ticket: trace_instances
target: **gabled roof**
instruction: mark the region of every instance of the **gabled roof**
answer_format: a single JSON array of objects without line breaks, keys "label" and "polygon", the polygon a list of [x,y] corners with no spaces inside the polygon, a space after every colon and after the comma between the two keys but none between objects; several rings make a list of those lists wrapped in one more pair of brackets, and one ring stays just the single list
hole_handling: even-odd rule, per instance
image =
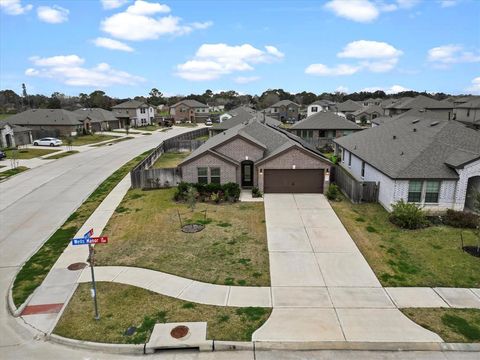
[{"label": "gabled roof", "polygon": [[31,131],[31,129],[27,127],[23,126],[19,126],[14,124],[9,123],[9,122],[4,120],[0,120],[0,129],[2,129],[7,125],[11,128],[14,133],[24,132]]},{"label": "gabled roof", "polygon": [[[230,111],[229,113],[233,115],[232,117],[226,120],[221,123],[215,124],[210,129],[219,131],[229,129],[235,126],[249,121],[253,119],[257,119],[259,121],[263,120],[264,114],[260,112],[256,112],[255,110],[248,108],[240,107]],[[270,117],[265,115],[265,121],[269,124],[275,126],[280,126],[281,122]]]},{"label": "gabled roof", "polygon": [[148,107],[150,106],[146,103],[141,101],[135,100],[131,100],[124,102],[114,106],[112,106],[112,109],[134,109]]},{"label": "gabled roof", "polygon": [[269,107],[272,108],[283,106],[286,106],[293,105],[297,107],[300,107],[300,105],[292,101],[288,100],[281,100],[274,104]]},{"label": "gabled roof", "polygon": [[208,108],[208,105],[202,103],[196,100],[192,99],[184,99],[171,106],[173,108],[181,104],[185,105],[192,108]]},{"label": "gabled roof", "polygon": [[352,121],[348,120],[341,116],[335,114],[335,113],[326,111],[322,111],[308,117],[294,124],[290,129],[295,130],[305,129],[320,130],[360,130],[363,129]]},{"label": "gabled roof", "polygon": [[460,104],[455,107],[459,108],[476,109],[480,109],[480,97],[475,97],[475,98],[467,102]]},{"label": "gabled roof", "polygon": [[331,106],[335,105],[335,103],[331,101],[322,99],[321,100],[317,100],[310,104],[309,106],[313,105],[326,106]]},{"label": "gabled roof", "polygon": [[8,122],[12,124],[21,126],[26,125],[67,125],[74,126],[81,125],[86,118],[86,116],[80,115],[74,112],[62,109],[31,109],[8,117]]},{"label": "gabled roof", "polygon": [[382,114],[384,113],[383,109],[378,106],[374,104],[371,104],[366,107],[358,110],[356,111],[351,115],[356,116],[363,114],[363,113],[368,114],[373,114],[375,113]]},{"label": "gabled roof", "polygon": [[113,112],[100,108],[84,108],[73,111],[76,113],[83,116],[88,116],[91,120],[93,122],[114,121],[117,121],[118,119],[114,114]]},{"label": "gabled roof", "polygon": [[404,109],[402,110],[409,109],[453,109],[453,105],[451,103],[447,103],[443,102],[427,97],[423,95],[418,95],[417,97],[411,98],[400,103],[394,106],[395,109]]},{"label": "gabled roof", "polygon": [[398,179],[457,179],[459,174],[453,169],[480,158],[480,132],[469,128],[456,121],[451,121],[435,118],[433,113],[428,118],[411,115],[400,117],[376,127],[333,140],[338,144],[391,178]]},{"label": "gabled roof", "polygon": [[362,108],[362,105],[354,101],[349,99],[344,102],[337,104],[336,107],[337,108],[339,112],[353,112],[358,110]]}]

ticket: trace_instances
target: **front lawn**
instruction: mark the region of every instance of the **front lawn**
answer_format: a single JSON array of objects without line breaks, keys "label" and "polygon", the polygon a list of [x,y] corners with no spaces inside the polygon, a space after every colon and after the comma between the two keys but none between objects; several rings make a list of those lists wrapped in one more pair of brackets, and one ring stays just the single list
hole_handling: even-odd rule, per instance
[{"label": "front lawn", "polygon": [[[110,244],[98,248],[96,259],[99,266],[115,265],[140,267],[164,272],[209,283],[235,285],[269,286],[269,265],[263,203],[224,203],[217,205],[208,203],[198,203],[193,214],[186,204],[173,202],[175,188],[149,191],[144,191],[137,189],[129,190],[107,225],[104,234],[109,236]],[[192,234],[182,233],[177,211],[181,212],[182,222],[201,222],[205,224],[205,230]],[[206,210],[206,219],[204,219],[204,210]]]},{"label": "front lawn", "polygon": [[332,202],[331,205],[381,282],[383,286],[471,287],[476,288],[480,286],[480,260],[462,251],[461,246],[460,234],[462,233],[466,244],[475,245],[477,237],[471,229],[459,229],[447,226],[437,225],[418,230],[403,230],[390,223],[387,212],[378,204],[353,204],[347,200],[339,202]]},{"label": "front lawn", "polygon": [[5,150],[6,156],[7,154],[7,159],[11,159],[15,157],[17,159],[29,159],[54,153],[60,151],[60,150],[43,149],[39,148],[20,148],[22,149],[14,150],[11,149]]},{"label": "front lawn", "polygon": [[58,159],[69,156],[80,152],[75,150],[69,150],[71,151],[67,151],[63,152],[53,155],[43,158],[46,160]]},{"label": "front lawn", "polygon": [[[119,138],[115,136],[96,134],[92,134],[94,135],[84,135],[72,137],[72,146],[81,146],[100,142],[114,139],[118,139]],[[62,138],[64,145],[68,145],[66,138]]]},{"label": "front lawn", "polygon": [[160,129],[160,127],[156,125],[149,125],[147,126],[133,128],[136,130],[141,131],[155,131],[159,129]]},{"label": "front lawn", "polygon": [[[144,343],[148,341],[151,331],[156,323],[175,322],[207,322],[207,339],[238,341],[250,341],[252,333],[264,323],[270,314],[271,309],[250,307],[244,308],[226,307],[196,304],[158,294],[132,286],[120,284],[97,282],[98,305],[101,319],[97,321],[93,319],[93,306],[89,284],[80,284],[55,329],[54,333],[64,337],[88,341],[115,343]],[[130,336],[125,336],[125,331],[132,326],[137,327],[136,332]]]},{"label": "front lawn", "polygon": [[153,168],[174,168],[178,166],[190,153],[191,152],[165,152],[158,158],[152,167]]},{"label": "front lawn", "polygon": [[30,168],[23,166],[19,166],[14,169],[10,169],[5,171],[0,172],[0,180],[3,180],[11,176],[15,175],[24,171],[28,170]]},{"label": "front lawn", "polygon": [[438,334],[444,341],[452,343],[466,342],[470,343],[475,342],[480,342],[480,310],[476,309],[461,309],[427,308],[408,308],[400,310],[408,317],[419,325],[432,331]]},{"label": "front lawn", "polygon": [[185,127],[196,127],[198,126],[197,123],[177,123],[179,124],[174,124],[174,126]]}]

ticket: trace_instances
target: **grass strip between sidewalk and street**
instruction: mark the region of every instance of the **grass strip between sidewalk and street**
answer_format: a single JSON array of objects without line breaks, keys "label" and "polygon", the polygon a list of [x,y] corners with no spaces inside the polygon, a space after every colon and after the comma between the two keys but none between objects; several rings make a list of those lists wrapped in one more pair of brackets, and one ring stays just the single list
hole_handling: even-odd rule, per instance
[{"label": "grass strip between sidewalk and street", "polygon": [[438,334],[445,342],[454,343],[480,343],[480,309],[456,309],[434,308],[407,308],[400,310],[409,318],[421,326]]},{"label": "grass strip between sidewalk and street", "polygon": [[42,159],[49,160],[58,159],[69,156],[80,152],[75,150],[71,150],[69,151],[63,152],[46,157],[45,157]]},{"label": "grass strip between sidewalk and street", "polygon": [[21,305],[37,287],[41,284],[56,261],[70,241],[89,217],[117,184],[142,160],[152,151],[149,150],[129,161],[111,175],[102,183],[97,188],[88,198],[65,222],[43,245],[23,266],[17,275],[12,290],[14,303],[17,307]]},{"label": "grass strip between sidewalk and street", "polygon": [[0,173],[0,180],[3,180],[11,176],[15,175],[24,171],[28,170],[30,168],[23,166],[18,166],[18,167],[1,172]]},{"label": "grass strip between sidewalk and street", "polygon": [[103,142],[104,143],[90,145],[90,146],[95,147],[99,147],[103,146],[112,145],[116,143],[132,139],[134,139],[134,137],[130,136],[126,136],[128,137],[122,137],[118,138],[118,137],[112,140],[113,141]]},{"label": "grass strip between sidewalk and street", "polygon": [[[144,289],[128,285],[114,283],[98,282],[97,287],[97,296],[100,315],[100,320],[94,320],[93,304],[90,292],[90,284],[86,283],[80,284],[54,330],[55,334],[65,337],[80,340],[97,342],[141,344],[147,342],[155,324],[170,322],[207,322],[207,339],[238,341],[250,341],[253,332],[267,320],[271,312],[271,308],[247,307],[230,307],[207,305],[193,303],[158,294]],[[126,330],[132,326],[136,328],[135,334],[129,336],[125,334]]]},{"label": "grass strip between sidewalk and street", "polygon": [[13,158],[21,160],[26,159],[30,159],[51,154],[59,151],[61,150],[56,149],[54,150],[50,149],[28,148],[22,148],[18,149],[11,149],[5,150],[5,153],[7,157],[7,159],[13,159]]}]

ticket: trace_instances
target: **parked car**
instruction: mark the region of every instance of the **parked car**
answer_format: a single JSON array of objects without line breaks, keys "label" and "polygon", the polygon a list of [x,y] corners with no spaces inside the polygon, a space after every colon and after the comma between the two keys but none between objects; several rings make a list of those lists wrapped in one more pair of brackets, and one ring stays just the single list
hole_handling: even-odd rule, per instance
[{"label": "parked car", "polygon": [[56,138],[48,137],[45,138],[34,140],[33,145],[36,146],[49,146],[53,147],[54,146],[60,146],[64,143],[62,141]]},{"label": "parked car", "polygon": [[213,124],[211,119],[210,118],[206,120],[205,123],[206,126],[212,126]]},{"label": "parked car", "polygon": [[0,160],[2,160],[7,157],[5,152],[0,150]]}]

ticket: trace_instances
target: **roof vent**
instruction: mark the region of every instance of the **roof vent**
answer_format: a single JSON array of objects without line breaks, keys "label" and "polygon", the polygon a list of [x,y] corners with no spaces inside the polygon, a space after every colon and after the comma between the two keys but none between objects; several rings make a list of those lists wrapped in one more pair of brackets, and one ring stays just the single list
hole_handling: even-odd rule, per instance
[{"label": "roof vent", "polygon": [[400,154],[402,157],[404,154],[403,150]]},{"label": "roof vent", "polygon": [[435,126],[439,124],[439,121],[434,121],[436,122],[432,122],[430,125],[431,127]]},{"label": "roof vent", "polygon": [[413,128],[413,132],[417,132],[417,129],[415,128]]},{"label": "roof vent", "polygon": [[415,124],[419,122],[420,120],[421,119],[417,119],[413,121],[412,120],[412,124]]},{"label": "roof vent", "polygon": [[397,139],[396,135],[393,135],[393,140]]}]

